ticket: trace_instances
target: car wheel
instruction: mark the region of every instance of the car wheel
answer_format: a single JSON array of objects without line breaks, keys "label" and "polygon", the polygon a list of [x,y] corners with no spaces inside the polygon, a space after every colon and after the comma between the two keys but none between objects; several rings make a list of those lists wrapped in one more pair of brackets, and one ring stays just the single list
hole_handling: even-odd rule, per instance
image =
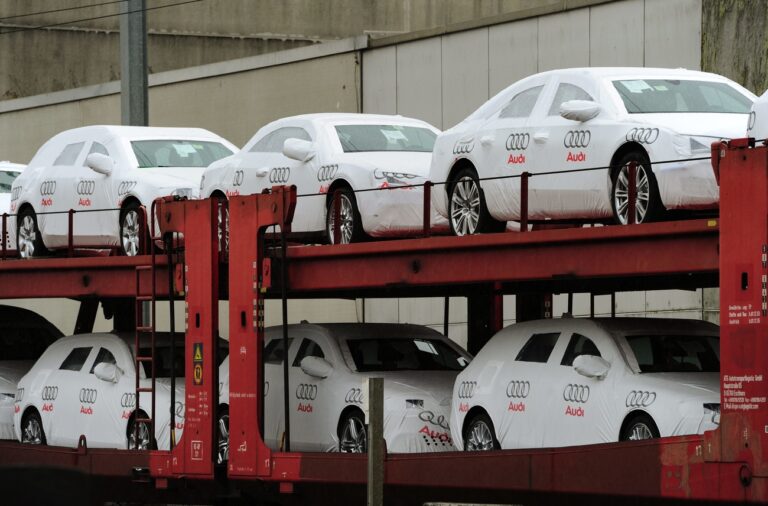
[{"label": "car wheel", "polygon": [[26,444],[47,445],[46,440],[41,419],[37,411],[32,410],[25,414],[22,420],[21,429],[21,442]]},{"label": "car wheel", "polygon": [[466,425],[465,431],[463,435],[464,439],[464,451],[487,451],[500,449],[500,445],[496,438],[492,422],[486,413],[480,413],[472,418],[470,422]]},{"label": "car wheel", "polygon": [[[127,449],[149,450],[154,448],[153,439],[151,433],[151,427],[149,423],[145,422],[138,422],[138,428],[136,421],[135,416],[130,419],[127,429]],[[140,416],[144,417],[147,416],[143,414]]]},{"label": "car wheel", "polygon": [[612,191],[611,198],[614,220],[619,224],[628,224],[629,190],[629,162],[637,162],[636,175],[636,202],[635,223],[642,223],[652,221],[662,216],[664,209],[659,194],[657,182],[652,170],[650,162],[645,154],[638,152],[632,152],[623,156],[612,174]]},{"label": "car wheel", "polygon": [[483,192],[480,186],[477,174],[474,169],[466,167],[462,169],[455,174],[449,187],[449,221],[452,234],[458,236],[470,235],[483,232],[499,232],[505,229],[506,223],[494,219],[488,212]]},{"label": "car wheel", "polygon": [[126,256],[135,256],[141,253],[142,243],[141,218],[140,214],[142,211],[139,204],[135,202],[130,202],[121,210],[120,217],[120,237],[121,253]]},{"label": "car wheel", "polygon": [[216,464],[223,464],[228,461],[229,447],[229,422],[228,407],[223,407],[219,410],[219,414],[217,426],[217,451]]},{"label": "car wheel", "polygon": [[338,430],[339,444],[339,451],[343,453],[367,453],[367,432],[362,412],[355,410],[347,413],[342,419],[339,424]]},{"label": "car wheel", "polygon": [[30,258],[48,253],[42,241],[42,235],[39,230],[34,210],[26,206],[19,214],[17,221],[17,247],[20,258]]},{"label": "car wheel", "polygon": [[[342,188],[340,197],[340,243],[345,244],[363,241],[365,236],[360,215],[357,206],[355,196],[351,189],[347,188]],[[334,195],[331,194],[326,207],[326,231],[329,243],[334,245],[334,228],[335,224],[334,207]]]},{"label": "car wheel", "polygon": [[625,425],[620,437],[620,441],[637,440],[642,440],[656,438],[660,437],[659,431],[651,417],[645,414],[637,414],[632,417]]}]

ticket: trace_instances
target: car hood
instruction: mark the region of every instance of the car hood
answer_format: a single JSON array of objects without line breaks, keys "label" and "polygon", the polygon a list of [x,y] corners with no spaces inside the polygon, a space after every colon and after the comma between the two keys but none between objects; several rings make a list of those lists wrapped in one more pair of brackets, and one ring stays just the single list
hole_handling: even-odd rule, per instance
[{"label": "car hood", "polygon": [[696,136],[704,136],[718,138],[738,138],[746,136],[748,114],[700,113],[660,113],[658,114],[633,114],[629,116],[631,120],[642,123],[646,123],[661,127],[668,128],[680,134]]},{"label": "car hood", "polygon": [[431,400],[439,405],[449,406],[455,379],[459,371],[396,371],[394,372],[380,372],[364,373],[362,377],[380,377],[384,379],[385,391],[385,398],[390,399],[397,398]]},{"label": "car hood", "polygon": [[407,173],[427,177],[431,161],[431,153],[417,152],[384,152],[373,152],[345,153],[338,155],[338,161],[342,163],[366,166],[381,170]]},{"label": "car hood", "polygon": [[719,399],[720,393],[720,373],[680,372],[676,373],[643,373],[641,376],[646,379],[655,382],[663,383],[663,387],[667,389],[673,389],[682,393],[688,396],[715,398]]},{"label": "car hood", "polygon": [[187,188],[191,187],[196,189],[199,187],[203,172],[205,171],[205,167],[159,167],[155,168],[147,168],[137,169],[142,176],[142,179],[148,178],[151,184],[163,187],[172,187]]}]

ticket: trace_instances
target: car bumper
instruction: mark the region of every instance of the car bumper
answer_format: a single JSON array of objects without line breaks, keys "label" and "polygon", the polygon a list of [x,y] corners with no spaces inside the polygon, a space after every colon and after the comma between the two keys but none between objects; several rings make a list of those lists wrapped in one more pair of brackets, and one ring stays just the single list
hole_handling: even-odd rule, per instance
[{"label": "car bumper", "polygon": [[[410,187],[387,190],[360,192],[356,196],[359,202],[359,208],[365,232],[374,237],[379,237],[417,235],[423,231],[424,211],[424,192],[422,187]],[[448,221],[434,210],[430,204],[431,215],[430,220],[431,230],[435,232],[448,231]]]},{"label": "car bumper", "polygon": [[660,197],[666,209],[704,209],[716,207],[719,200],[719,188],[715,179],[710,159],[678,162],[664,164],[656,164],[653,169],[658,184]]}]

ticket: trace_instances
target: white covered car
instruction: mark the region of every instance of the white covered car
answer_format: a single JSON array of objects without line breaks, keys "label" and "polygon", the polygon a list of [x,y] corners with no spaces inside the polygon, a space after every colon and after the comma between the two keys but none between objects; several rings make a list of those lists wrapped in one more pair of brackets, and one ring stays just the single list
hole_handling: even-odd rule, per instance
[{"label": "white covered car", "polygon": [[73,243],[75,247],[90,248],[118,246],[123,254],[134,255],[142,250],[142,238],[140,232],[140,206],[144,206],[148,215],[154,199],[165,196],[197,197],[202,172],[209,164],[234,152],[236,147],[224,139],[204,129],[112,126],[89,126],[65,131],[54,136],[41,147],[21,176],[14,183],[10,212],[16,213],[15,228],[20,256],[24,258],[45,254],[47,250],[68,247],[68,212],[71,208],[78,212],[73,217]]},{"label": "white covered car", "polygon": [[450,182],[431,194],[436,211],[449,218],[452,232],[458,235],[504,230],[504,221],[521,219],[521,178],[507,178],[529,172],[528,216],[532,219],[612,218],[619,223],[628,223],[628,163],[637,161],[636,184],[636,223],[658,219],[666,209],[715,209],[720,197],[709,159],[711,143],[721,139],[742,137],[754,95],[733,81],[718,75],[681,69],[625,68],[579,68],[550,71],[530,76],[504,89],[456,126],[442,133],[436,142],[430,174],[431,182]]},{"label": "white covered car", "polygon": [[[229,196],[255,194],[277,185],[296,185],[298,196],[291,232],[300,237],[333,241],[333,214],[329,212],[335,190],[341,190],[340,213],[340,243],[361,241],[366,235],[376,237],[417,235],[423,228],[424,191],[422,186],[408,187],[425,183],[429,168],[434,142],[439,130],[425,122],[400,116],[328,113],[288,117],[273,122],[260,129],[239,153],[211,165],[205,173],[200,192],[202,198],[212,197],[224,199]],[[447,221],[431,211],[431,223],[435,229],[447,230]],[[382,191],[357,191],[378,189]],[[392,190],[383,189],[405,187]]]},{"label": "white covered car", "polygon": [[[318,451],[365,452],[367,448],[366,428],[362,405],[368,392],[364,390],[364,380],[371,377],[384,378],[384,435],[389,452],[429,452],[450,451],[454,449],[448,421],[451,391],[456,374],[470,361],[469,355],[457,345],[439,333],[426,327],[404,324],[301,324],[289,326],[289,362],[291,451]],[[283,361],[285,356],[282,338],[282,327],[266,328],[264,359],[265,368],[264,437],[266,445],[274,449],[283,448],[284,426]],[[220,367],[221,401],[226,407],[229,399],[229,360]]]},{"label": "white covered car", "polygon": [[[171,368],[176,366],[175,417],[176,441],[181,438],[184,424],[184,385],[183,368],[184,358],[183,337],[178,341],[175,356],[171,355],[170,340],[167,335],[156,334],[156,415],[154,437],[150,432],[149,424],[140,420],[152,415],[150,392],[141,392],[138,413],[136,409],[136,392],[134,336],[104,333],[78,335],[62,338],[51,345],[19,383],[15,401],[14,425],[17,438],[23,443],[71,447],[77,447],[80,435],[85,435],[88,446],[96,448],[169,449],[170,437]],[[140,387],[151,387],[151,380],[146,376],[152,365],[143,361],[139,373]],[[151,350],[142,348],[140,357],[149,355]]]},{"label": "white covered car", "polygon": [[701,433],[719,426],[720,399],[719,388],[719,328],[711,323],[693,320],[638,318],[573,319],[568,318],[532,321],[509,326],[495,335],[456,380],[453,393],[451,424],[457,447],[472,450],[556,447]]},{"label": "white covered car", "polygon": [[[11,197],[13,182],[22,172],[26,165],[17,164],[6,161],[0,161],[0,214],[4,213],[11,214]],[[15,234],[11,233],[10,218],[6,223],[6,230],[5,234],[6,248],[9,250],[15,249]]]}]

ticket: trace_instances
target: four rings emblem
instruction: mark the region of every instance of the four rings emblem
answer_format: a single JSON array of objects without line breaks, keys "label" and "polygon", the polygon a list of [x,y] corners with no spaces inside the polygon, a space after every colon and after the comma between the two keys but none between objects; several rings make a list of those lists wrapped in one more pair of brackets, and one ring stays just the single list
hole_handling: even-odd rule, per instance
[{"label": "four rings emblem", "polygon": [[563,398],[565,401],[572,402],[586,403],[589,400],[590,390],[589,386],[574,384],[568,384],[565,388],[563,394]]},{"label": "four rings emblem", "polygon": [[275,183],[285,183],[289,180],[290,174],[290,167],[278,167],[270,169],[269,178],[269,182],[274,184]]},{"label": "four rings emblem", "polygon": [[45,401],[52,401],[56,399],[58,395],[58,386],[44,386],[42,392],[41,398]]},{"label": "four rings emblem", "polygon": [[136,186],[137,182],[135,181],[124,181],[119,183],[117,193],[118,191],[118,195],[124,195],[128,193]]},{"label": "four rings emblem", "polygon": [[475,390],[477,386],[477,381],[462,381],[459,386],[457,396],[461,399],[466,399],[474,397]]},{"label": "four rings emblem", "polygon": [[637,142],[643,144],[652,144],[658,139],[659,135],[659,128],[633,128],[627,132],[626,137],[626,141],[632,141]]},{"label": "four rings emblem", "polygon": [[244,171],[242,170],[236,170],[234,174],[233,179],[232,186],[241,186],[243,182],[244,178]]},{"label": "four rings emblem", "polygon": [[93,195],[95,190],[95,180],[80,180],[77,185],[77,190],[76,190],[79,195]]},{"label": "four rings emblem", "polygon": [[184,405],[182,402],[178,401],[175,404],[175,415],[180,418],[184,419],[185,410]]},{"label": "four rings emblem", "polygon": [[81,403],[85,403],[92,404],[96,402],[97,396],[97,390],[91,389],[82,388],[80,390],[79,399]]},{"label": "four rings emblem", "polygon": [[453,150],[453,154],[467,154],[472,152],[474,148],[474,142],[470,141],[458,141],[454,146]]},{"label": "four rings emblem", "polygon": [[345,402],[348,403],[363,404],[363,398],[362,389],[358,388],[351,388],[347,393],[345,397]]},{"label": "four rings emblem", "polygon": [[449,430],[449,426],[446,420],[444,415],[439,415],[437,416],[431,411],[426,410],[419,413],[419,418],[423,421],[440,427],[444,429]]},{"label": "four rings emblem", "polygon": [[573,130],[567,132],[564,138],[564,147],[569,148],[586,148],[589,144],[591,140],[591,132],[588,130]]},{"label": "four rings emblem", "polygon": [[317,395],[317,385],[309,384],[299,384],[296,389],[295,394],[296,398],[302,400],[315,400]]},{"label": "four rings emblem", "polygon": [[46,195],[54,195],[56,190],[56,181],[52,180],[42,181],[40,188],[40,194],[45,196]]},{"label": "four rings emblem", "polygon": [[509,398],[525,398],[529,395],[530,389],[530,381],[525,381],[513,380],[508,383],[506,390],[506,396]]},{"label": "four rings emblem", "polygon": [[320,167],[317,174],[317,178],[319,182],[329,181],[335,178],[338,171],[338,164],[331,164],[329,165],[324,165]]},{"label": "four rings emblem", "polygon": [[511,133],[507,138],[505,147],[509,151],[524,150],[528,147],[530,139],[530,135],[527,133]]},{"label": "four rings emblem", "polygon": [[129,408],[135,406],[136,393],[124,393],[121,398],[121,407],[125,408]]},{"label": "four rings emblem", "polygon": [[628,395],[625,401],[626,407],[646,407],[652,404],[656,399],[656,393],[647,391],[638,391],[632,390]]}]

